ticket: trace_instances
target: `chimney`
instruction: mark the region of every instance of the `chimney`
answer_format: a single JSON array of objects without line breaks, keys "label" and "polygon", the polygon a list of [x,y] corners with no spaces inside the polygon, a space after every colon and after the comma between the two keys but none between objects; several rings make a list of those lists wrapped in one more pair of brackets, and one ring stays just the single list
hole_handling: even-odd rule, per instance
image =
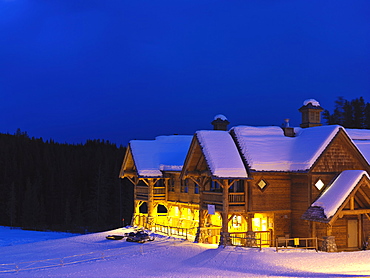
[{"label": "chimney", "polygon": [[321,121],[321,113],[324,109],[320,106],[319,102],[313,99],[309,99],[304,101],[303,105],[299,110],[302,114],[302,123],[299,125],[303,128],[318,126],[322,126]]},{"label": "chimney", "polygon": [[212,124],[214,128],[212,129],[216,130],[220,130],[227,131],[229,122],[225,116],[221,114],[214,116],[214,120],[210,123]]},{"label": "chimney", "polygon": [[288,137],[295,137],[294,127],[290,127],[289,123],[289,119],[285,119],[284,121],[286,121],[282,124],[282,128],[284,132],[284,135]]}]

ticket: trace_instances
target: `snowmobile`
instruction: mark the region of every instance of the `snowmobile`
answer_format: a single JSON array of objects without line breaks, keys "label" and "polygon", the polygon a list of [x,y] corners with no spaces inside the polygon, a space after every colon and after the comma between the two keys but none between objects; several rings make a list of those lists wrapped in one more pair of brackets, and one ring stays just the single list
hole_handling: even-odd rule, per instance
[{"label": "snowmobile", "polygon": [[110,235],[106,236],[106,239],[113,240],[120,240],[124,238],[126,236],[118,235]]},{"label": "snowmobile", "polygon": [[139,230],[139,231],[127,233],[125,233],[126,241],[130,242],[134,242],[143,243],[148,241],[152,241],[154,240],[154,236],[151,236],[148,232],[141,230]]}]

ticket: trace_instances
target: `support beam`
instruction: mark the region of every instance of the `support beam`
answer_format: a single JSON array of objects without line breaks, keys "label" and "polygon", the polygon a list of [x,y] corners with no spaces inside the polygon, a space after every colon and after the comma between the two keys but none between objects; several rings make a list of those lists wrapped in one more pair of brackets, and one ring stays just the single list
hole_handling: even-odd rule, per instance
[{"label": "support beam", "polygon": [[354,210],[355,209],[355,205],[354,196],[351,196],[350,199],[350,210]]},{"label": "support beam", "polygon": [[341,216],[348,215],[353,215],[368,214],[370,213],[370,209],[357,209],[355,210],[342,210],[340,213]]},{"label": "support beam", "polygon": [[361,186],[360,188],[359,186],[358,191],[362,196],[368,204],[369,206],[370,204],[370,197],[369,199],[365,192],[361,189]]}]

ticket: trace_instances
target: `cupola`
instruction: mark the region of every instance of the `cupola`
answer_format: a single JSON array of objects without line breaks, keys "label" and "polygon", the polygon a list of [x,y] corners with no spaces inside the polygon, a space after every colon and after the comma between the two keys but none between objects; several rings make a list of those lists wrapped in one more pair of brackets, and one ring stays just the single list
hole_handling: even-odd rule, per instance
[{"label": "cupola", "polygon": [[227,116],[221,115],[223,114],[219,114],[215,116],[214,119],[211,123],[213,126],[215,131],[216,130],[222,130],[227,131],[229,122],[226,117]]},{"label": "cupola", "polygon": [[303,105],[299,110],[302,114],[302,122],[300,125],[300,127],[304,128],[317,126],[321,126],[321,113],[324,109],[320,106],[319,102],[314,99],[308,99],[304,101]]}]

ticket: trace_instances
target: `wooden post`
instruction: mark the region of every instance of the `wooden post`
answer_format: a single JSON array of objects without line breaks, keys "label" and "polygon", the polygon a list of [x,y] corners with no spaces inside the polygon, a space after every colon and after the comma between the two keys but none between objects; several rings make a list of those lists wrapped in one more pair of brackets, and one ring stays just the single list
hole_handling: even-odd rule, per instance
[{"label": "wooden post", "polygon": [[155,209],[154,204],[154,187],[155,181],[152,179],[148,179],[148,199],[147,203],[148,211],[148,219],[147,221],[149,226],[148,229],[153,223],[155,214],[154,209]]},{"label": "wooden post", "polygon": [[254,214],[252,213],[248,213],[248,225],[247,229],[248,227],[248,232],[253,231],[252,227],[253,225],[252,220],[254,216]]},{"label": "wooden post", "polygon": [[311,223],[312,227],[312,232],[311,236],[312,238],[316,238],[317,236],[316,226],[316,222],[312,221]]},{"label": "wooden post", "polygon": [[203,177],[205,176],[199,178],[199,183],[198,180],[191,178],[193,181],[193,182],[198,184],[199,190],[199,221],[199,225],[197,229],[195,240],[195,242],[202,243],[204,242],[204,238],[202,237],[201,228],[203,228],[205,224],[205,221],[206,213],[203,208],[204,204],[204,198],[203,193],[205,189],[205,185],[207,180],[207,177]]},{"label": "wooden post", "polygon": [[231,245],[230,240],[229,242],[228,222],[229,202],[229,194],[228,190],[230,186],[228,180],[222,180],[220,184],[222,185],[223,191],[223,202],[222,219],[222,223],[221,236],[220,245]]},{"label": "wooden post", "polygon": [[327,227],[327,236],[332,236],[332,225],[328,224]]}]

